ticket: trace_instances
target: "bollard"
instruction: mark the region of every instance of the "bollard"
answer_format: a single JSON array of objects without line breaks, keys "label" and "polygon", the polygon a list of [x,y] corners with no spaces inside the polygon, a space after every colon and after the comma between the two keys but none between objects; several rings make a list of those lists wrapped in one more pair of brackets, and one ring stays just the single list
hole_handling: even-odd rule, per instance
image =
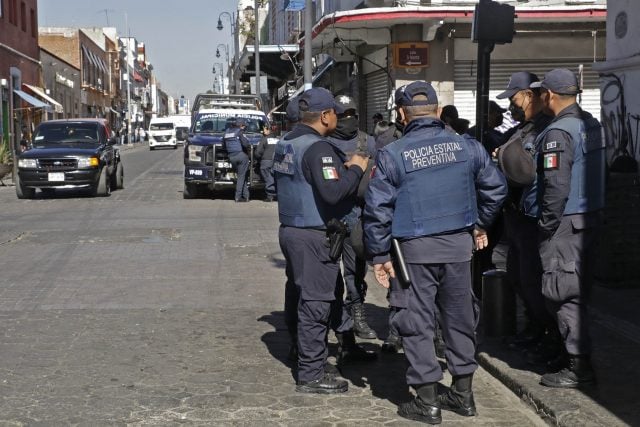
[{"label": "bollard", "polygon": [[482,276],[482,304],[481,312],[482,330],[485,337],[498,337],[512,335],[516,334],[516,304],[515,293],[507,280],[505,270],[495,270],[485,271]]}]

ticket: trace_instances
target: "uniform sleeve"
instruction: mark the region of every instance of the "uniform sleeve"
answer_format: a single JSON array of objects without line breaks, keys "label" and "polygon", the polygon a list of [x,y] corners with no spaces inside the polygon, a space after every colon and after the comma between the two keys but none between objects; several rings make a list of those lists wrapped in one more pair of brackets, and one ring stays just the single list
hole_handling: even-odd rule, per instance
[{"label": "uniform sleeve", "polygon": [[474,139],[465,137],[472,145],[476,161],[476,168],[475,179],[478,215],[477,225],[486,230],[494,222],[500,211],[507,194],[507,185],[505,177],[499,170],[491,159],[489,155],[482,145]]},{"label": "uniform sleeve", "polygon": [[267,138],[263,137],[257,147],[256,146],[255,156],[258,160],[262,158],[264,154],[266,143],[266,139]]},{"label": "uniform sleeve", "polygon": [[549,237],[554,234],[560,223],[569,196],[574,147],[573,142],[568,133],[558,129],[552,129],[545,135],[540,148],[542,158],[543,180],[544,189],[541,204],[541,216],[538,222],[538,228],[544,237]]},{"label": "uniform sleeve", "polygon": [[355,165],[348,168],[345,167],[339,155],[335,151],[331,145],[323,141],[315,142],[304,154],[303,159],[303,172],[307,180],[315,189],[323,201],[330,205],[334,205],[347,198],[354,196],[363,173],[362,169]]},{"label": "uniform sleeve", "polygon": [[373,136],[369,135],[367,137],[367,153],[372,159],[375,158],[376,154],[376,140]]},{"label": "uniform sleeve", "polygon": [[241,144],[243,148],[248,150],[249,149],[251,145],[249,141],[246,137],[242,131],[238,136]]},{"label": "uniform sleeve", "polygon": [[379,150],[376,158],[376,162],[369,185],[365,195],[365,206],[363,214],[364,234],[365,246],[369,254],[373,256],[373,264],[379,264],[390,260],[391,236],[391,228],[397,194],[396,188],[397,180],[397,171],[392,157],[385,150]]}]

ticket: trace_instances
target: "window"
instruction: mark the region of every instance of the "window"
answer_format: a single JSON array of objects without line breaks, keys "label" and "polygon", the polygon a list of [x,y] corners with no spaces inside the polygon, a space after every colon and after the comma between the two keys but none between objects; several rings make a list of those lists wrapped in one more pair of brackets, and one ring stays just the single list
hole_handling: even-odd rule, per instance
[{"label": "window", "polygon": [[31,30],[31,34],[33,38],[37,38],[38,32],[37,24],[36,21],[36,17],[34,9],[30,9],[30,20]]},{"label": "window", "polygon": [[26,9],[26,5],[24,1],[22,1],[21,4],[21,27],[22,31],[26,32],[27,30],[27,22]]}]

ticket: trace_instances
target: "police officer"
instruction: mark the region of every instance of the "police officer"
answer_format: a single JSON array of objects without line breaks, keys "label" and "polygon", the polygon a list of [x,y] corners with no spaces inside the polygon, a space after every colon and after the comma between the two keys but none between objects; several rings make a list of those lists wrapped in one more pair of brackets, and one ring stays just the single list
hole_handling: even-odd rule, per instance
[{"label": "police officer", "polygon": [[[441,422],[441,408],[451,410],[465,416],[473,416],[476,412],[472,389],[472,376],[477,367],[475,356],[475,326],[478,318],[472,290],[470,264],[473,242],[479,250],[488,245],[486,230],[500,210],[507,191],[506,182],[483,147],[475,140],[462,137],[447,129],[437,117],[438,100],[434,88],[427,82],[417,81],[408,85],[396,101],[402,121],[405,125],[403,137],[380,150],[376,159],[376,167],[366,195],[364,232],[368,251],[373,255],[374,273],[378,283],[387,288],[395,272],[390,253],[392,238],[399,240],[410,278],[408,287],[399,286],[396,280],[391,281],[391,305],[400,308],[392,320],[402,337],[405,354],[410,365],[406,375],[407,381],[417,392],[415,400],[399,405],[398,414],[403,417],[433,424]],[[442,371],[436,358],[433,343],[436,301],[439,305],[446,346],[447,366],[453,377],[452,387],[438,397],[437,382],[442,379]]]},{"label": "police officer", "polygon": [[260,172],[265,184],[265,202],[272,202],[276,200],[275,182],[272,173],[272,167],[276,144],[278,139],[271,136],[271,128],[266,125],[263,129],[263,136],[256,149],[255,155],[256,159],[260,161]]},{"label": "police officer", "polygon": [[249,202],[249,191],[246,180],[249,167],[249,158],[247,153],[250,149],[250,144],[243,132],[245,125],[244,121],[240,119],[230,121],[230,127],[226,130],[222,139],[223,147],[227,152],[232,165],[237,174],[237,178],[235,196],[235,202]]},{"label": "police officer", "polygon": [[553,118],[544,111],[540,88],[530,88],[531,83],[540,81],[536,74],[524,71],[511,74],[506,90],[498,95],[498,99],[508,98],[510,102],[509,109],[514,120],[520,122],[506,143],[497,149],[495,154],[501,168],[507,179],[509,186],[508,196],[503,209],[506,234],[509,245],[507,260],[507,275],[516,292],[523,301],[527,323],[524,330],[508,341],[511,346],[528,346],[539,343],[530,355],[534,360],[538,357],[540,361],[549,360],[557,355],[557,347],[551,337],[541,342],[545,335],[545,329],[549,330],[548,335],[555,337],[553,331],[557,329],[552,318],[548,312],[541,291],[542,269],[538,249],[537,217],[525,205],[522,195],[536,195],[533,185],[536,174],[534,158],[537,150],[535,139],[548,125]]},{"label": "police officer", "polygon": [[301,124],[297,126],[277,144],[273,168],[276,180],[280,224],[279,239],[285,257],[289,262],[290,274],[299,291],[297,340],[298,344],[298,374],[296,391],[306,393],[339,393],[347,390],[348,383],[324,372],[328,352],[326,338],[330,312],[340,274],[337,258],[331,258],[331,247],[326,246],[328,224],[342,218],[352,210],[355,203],[355,193],[367,163],[366,158],[356,154],[348,161],[343,161],[343,153],[326,140],[325,136],[334,131],[337,123],[337,114],[342,113],[341,107],[335,103],[333,96],[327,89],[313,88],[300,95],[299,104]]},{"label": "police officer", "polygon": [[589,266],[597,231],[602,222],[605,190],[605,147],[599,122],[580,108],[576,101],[576,96],[580,91],[576,77],[569,69],[555,69],[546,73],[543,81],[531,85],[542,89],[542,98],[546,107],[554,116],[553,122],[536,138],[539,146],[537,182],[540,202],[537,226],[540,234],[540,254],[543,272],[542,291],[550,311],[556,319],[567,355],[567,366],[557,372],[543,375],[540,383],[550,387],[573,388],[595,382],[595,377],[590,362],[591,345],[588,330],[588,319],[587,302],[591,279]]},{"label": "police officer", "polygon": [[[365,339],[377,339],[376,333],[367,323],[364,303],[367,285],[364,279],[367,271],[366,259],[357,256],[351,241],[351,233],[362,215],[362,209],[360,205],[355,205],[353,209],[344,219],[349,233],[345,241],[342,256],[342,261],[344,269],[344,280],[347,292],[347,296],[344,302],[346,308],[353,319],[353,330],[358,337]],[[357,112],[357,106],[353,98],[346,95],[337,95],[335,100],[345,112],[339,114],[336,129],[327,137],[349,157],[356,153],[372,158],[375,156],[375,139],[358,128],[359,124]]]}]

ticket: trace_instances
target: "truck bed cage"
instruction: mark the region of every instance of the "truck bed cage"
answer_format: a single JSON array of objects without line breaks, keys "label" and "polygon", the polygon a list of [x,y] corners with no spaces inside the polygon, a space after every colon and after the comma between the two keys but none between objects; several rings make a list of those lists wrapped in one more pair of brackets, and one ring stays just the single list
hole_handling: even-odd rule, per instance
[{"label": "truck bed cage", "polygon": [[192,109],[192,115],[203,109],[222,109],[226,108],[233,109],[241,109],[258,110],[262,111],[260,98],[253,95],[242,95],[220,94],[197,94]]}]

